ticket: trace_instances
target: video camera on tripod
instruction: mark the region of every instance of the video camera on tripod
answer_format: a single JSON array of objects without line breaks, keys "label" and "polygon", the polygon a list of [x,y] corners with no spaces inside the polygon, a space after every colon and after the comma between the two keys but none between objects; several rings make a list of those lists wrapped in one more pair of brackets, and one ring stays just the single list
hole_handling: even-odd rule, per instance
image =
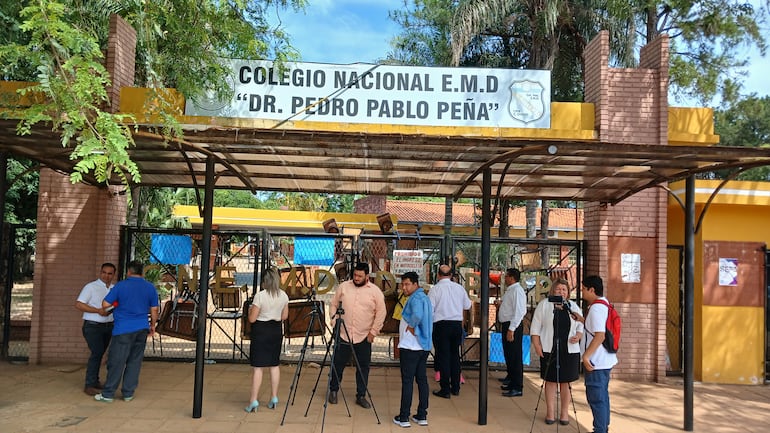
[{"label": "video camera on tripod", "polygon": [[564,298],[560,295],[550,295],[552,296],[548,296],[548,301],[555,304],[561,304],[565,309],[569,310],[569,300]]},{"label": "video camera on tripod", "polygon": [[575,313],[571,309],[569,299],[564,298],[560,295],[552,295],[548,297],[548,301],[556,305],[561,305],[561,309],[566,310],[574,319]]}]

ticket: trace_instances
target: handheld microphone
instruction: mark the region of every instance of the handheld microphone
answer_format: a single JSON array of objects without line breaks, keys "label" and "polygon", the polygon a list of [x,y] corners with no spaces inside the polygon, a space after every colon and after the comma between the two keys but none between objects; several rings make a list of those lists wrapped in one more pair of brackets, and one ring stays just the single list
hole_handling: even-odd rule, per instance
[{"label": "handheld microphone", "polygon": [[104,309],[108,313],[112,313],[112,312],[118,305],[118,301],[114,301],[111,305]]}]

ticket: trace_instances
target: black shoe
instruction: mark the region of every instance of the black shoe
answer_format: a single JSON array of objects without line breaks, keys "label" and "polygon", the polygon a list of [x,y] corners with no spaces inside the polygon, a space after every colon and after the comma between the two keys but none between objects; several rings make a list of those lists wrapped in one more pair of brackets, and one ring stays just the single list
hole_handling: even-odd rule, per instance
[{"label": "black shoe", "polygon": [[336,404],[338,403],[337,396],[337,391],[331,391],[329,392],[328,403],[331,404]]},{"label": "black shoe", "polygon": [[510,384],[504,384],[500,386],[501,390],[506,391],[510,391],[514,389]]},{"label": "black shoe", "polygon": [[443,392],[439,390],[435,390],[431,393],[436,396],[442,398],[448,399],[450,398],[450,394],[446,392]]},{"label": "black shoe", "polygon": [[450,393],[454,396],[459,396],[459,392],[460,393],[458,389],[457,391],[453,391]]},{"label": "black shoe", "polygon": [[512,390],[507,391],[502,393],[502,396],[509,397],[518,397],[523,395],[522,391],[512,389]]},{"label": "black shoe", "polygon": [[400,417],[400,415],[396,415],[393,419],[394,424],[395,424],[403,428],[407,428],[411,427],[411,425],[408,418],[405,420]]},{"label": "black shoe", "polygon": [[365,409],[370,409],[371,407],[370,403],[368,402],[364,396],[357,396],[356,399],[356,404]]}]

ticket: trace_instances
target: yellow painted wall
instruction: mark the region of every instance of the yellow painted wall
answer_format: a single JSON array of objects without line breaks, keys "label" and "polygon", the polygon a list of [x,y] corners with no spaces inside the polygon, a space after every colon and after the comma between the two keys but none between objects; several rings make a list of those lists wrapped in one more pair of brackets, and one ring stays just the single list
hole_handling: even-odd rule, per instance
[{"label": "yellow painted wall", "polygon": [[[706,382],[744,384],[761,384],[764,372],[765,328],[764,307],[747,307],[703,306],[703,244],[707,241],[764,242],[770,246],[770,182],[731,181],[724,186],[706,211],[700,231],[695,235],[694,328],[694,379]],[[668,243],[672,245],[684,245],[684,210],[670,197],[668,209]],[[695,214],[696,224],[712,192],[720,185],[721,181],[697,180],[695,184]],[[684,181],[671,183],[669,187],[684,202]]]},{"label": "yellow painted wall", "polygon": [[704,347],[702,362],[702,381],[709,382],[732,384],[743,384],[762,385],[764,380],[764,309],[755,307],[730,307],[704,306],[702,330],[705,338],[701,341]]},{"label": "yellow painted wall", "polygon": [[[323,232],[323,221],[332,218],[336,220],[339,229],[364,229],[368,231],[379,231],[379,226],[376,219],[376,215],[370,214],[363,214],[274,210],[216,207],[213,211],[213,224],[222,226],[235,227],[248,227]],[[194,225],[202,225],[202,219],[196,206],[176,205],[173,210],[173,216],[178,217],[185,217]],[[394,226],[398,230],[398,221],[396,215],[391,215]]]}]

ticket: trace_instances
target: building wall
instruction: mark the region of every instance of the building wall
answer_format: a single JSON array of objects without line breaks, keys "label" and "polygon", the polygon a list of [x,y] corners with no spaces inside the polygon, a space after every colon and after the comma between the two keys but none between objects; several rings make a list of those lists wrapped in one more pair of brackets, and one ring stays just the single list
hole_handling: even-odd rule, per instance
[{"label": "building wall", "polygon": [[[617,204],[590,203],[585,206],[584,237],[588,243],[586,275],[599,274],[605,282],[605,294],[623,316],[624,330],[619,364],[613,371],[613,376],[631,379],[658,380],[665,376],[666,250],[666,195],[659,189],[649,189],[636,194]],[[639,68],[621,69],[609,67],[609,35],[602,31],[599,36],[590,42],[585,51],[586,75],[586,101],[595,104],[595,126],[600,142],[657,145],[668,145],[668,38],[660,37],[643,48]],[[628,283],[623,281],[620,265],[620,255],[625,253],[639,254],[641,258],[641,283]]]},{"label": "building wall", "polygon": [[[705,205],[720,182],[698,180],[695,185],[696,193],[696,225],[703,214],[701,226],[695,236],[694,325],[694,375],[696,380],[706,382],[740,384],[763,384],[766,345],[765,324],[767,285],[765,278],[765,252],[770,239],[770,225],[766,224],[770,202],[770,184],[751,182],[728,182],[713,199],[711,205],[704,211]],[[671,199],[668,210],[671,222],[668,236],[670,245],[682,245],[684,234],[684,216],[680,205]],[[719,258],[732,258],[738,261],[737,285],[721,285],[719,279]],[[683,200],[683,183],[679,182],[671,185],[671,189]]]}]

